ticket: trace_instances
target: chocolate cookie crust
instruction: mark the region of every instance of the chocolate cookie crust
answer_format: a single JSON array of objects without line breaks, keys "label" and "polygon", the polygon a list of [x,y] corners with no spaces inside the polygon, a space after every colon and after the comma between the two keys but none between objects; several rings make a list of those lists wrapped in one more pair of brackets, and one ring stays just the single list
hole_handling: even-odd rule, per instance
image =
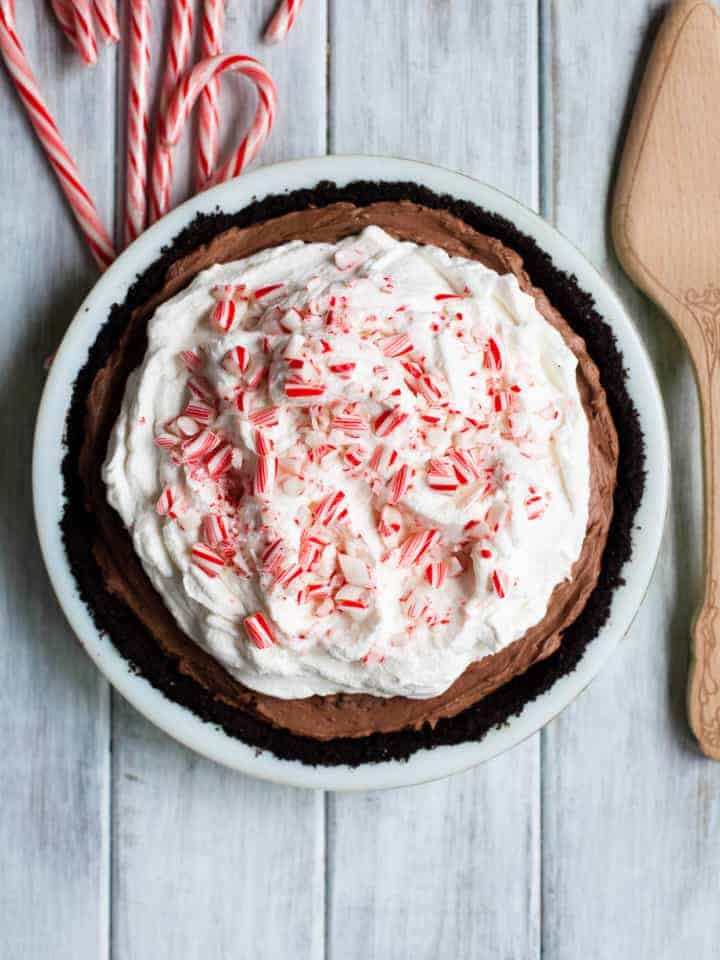
[{"label": "chocolate cookie crust", "polygon": [[[607,616],[612,590],[619,580],[620,567],[630,553],[630,526],[643,489],[643,451],[637,416],[625,389],[621,360],[609,328],[597,317],[590,298],[577,289],[573,279],[562,275],[528,237],[519,234],[511,224],[472,205],[437,196],[413,184],[354,184],[341,190],[326,182],[315,189],[263,200],[234,215],[219,213],[198,218],[133,286],[124,305],[114,307],[110,319],[100,333],[77,380],[68,422],[68,452],[64,466],[67,505],[63,525],[65,542],[82,594],[101,629],[108,631],[117,647],[148,679],[170,696],[243,740],[310,763],[353,763],[407,756],[420,746],[479,738],[489,727],[513,714],[576,664],[585,646]],[[169,265],[231,227],[258,223],[289,212],[346,201],[362,206],[382,200],[409,200],[427,207],[445,209],[478,231],[498,238],[521,255],[534,286],[542,288],[554,306],[567,317],[575,331],[586,340],[588,350],[599,369],[620,440],[619,484],[615,497],[615,512],[599,582],[581,616],[565,633],[563,644],[557,652],[453,719],[441,720],[433,729],[374,735],[360,739],[320,741],[288,733],[214,699],[200,684],[179,672],[174,661],[163,654],[152,637],[124,604],[109,594],[87,545],[94,540],[94,517],[84,509],[84,490],[76,468],[83,437],[84,407],[92,380],[112,352],[132,310],[152,297],[162,287]]]}]

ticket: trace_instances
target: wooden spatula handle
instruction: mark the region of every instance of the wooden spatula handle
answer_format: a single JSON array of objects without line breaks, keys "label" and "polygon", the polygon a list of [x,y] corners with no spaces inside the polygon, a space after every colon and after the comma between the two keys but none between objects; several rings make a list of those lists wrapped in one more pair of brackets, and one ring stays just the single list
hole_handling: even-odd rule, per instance
[{"label": "wooden spatula handle", "polygon": [[684,299],[686,308],[696,321],[687,337],[689,350],[695,364],[703,425],[705,520],[705,591],[704,598],[693,628],[692,658],[688,690],[690,723],[703,751],[714,759],[720,759],[720,439],[720,284],[701,291],[687,290]]}]

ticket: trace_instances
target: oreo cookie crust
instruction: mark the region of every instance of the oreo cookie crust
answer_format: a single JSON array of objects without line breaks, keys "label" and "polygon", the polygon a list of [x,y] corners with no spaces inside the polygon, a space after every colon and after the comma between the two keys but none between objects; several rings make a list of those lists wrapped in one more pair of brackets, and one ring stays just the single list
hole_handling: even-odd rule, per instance
[{"label": "oreo cookie crust", "polygon": [[[219,724],[228,734],[281,756],[315,764],[352,764],[407,757],[418,748],[480,739],[490,728],[520,712],[524,704],[549,688],[558,677],[573,670],[588,644],[608,617],[613,589],[621,583],[621,568],[631,555],[631,527],[644,487],[644,446],[637,413],[626,390],[622,359],[610,328],[596,313],[592,299],[578,288],[575,280],[555,268],[547,255],[508,221],[468,203],[442,197],[411,183],[355,183],[341,189],[326,181],[313,189],[265,198],[232,215],[219,212],[198,217],[132,286],[123,305],[116,305],[99,334],[76,381],[67,426],[67,453],[63,467],[67,503],[62,523],[64,541],[79,588],[99,629],[108,633],[121,653],[156,687],[209,722]],[[445,209],[480,232],[494,236],[519,253],[534,285],[541,288],[587,344],[588,351],[599,369],[619,438],[620,451],[613,517],[599,580],[581,615],[564,633],[563,643],[556,652],[452,719],[440,720],[434,728],[327,741],[294,735],[214,699],[207,689],[178,670],[177,663],[162,652],[153,637],[124,604],[108,592],[88,544],[95,539],[95,518],[85,510],[85,491],[77,469],[83,438],[85,403],[91,383],[112,352],[132,310],[147,301],[162,288],[167,269],[180,258],[231,227],[243,227],[295,211],[345,201],[361,206],[382,201],[408,200],[430,208]]]}]

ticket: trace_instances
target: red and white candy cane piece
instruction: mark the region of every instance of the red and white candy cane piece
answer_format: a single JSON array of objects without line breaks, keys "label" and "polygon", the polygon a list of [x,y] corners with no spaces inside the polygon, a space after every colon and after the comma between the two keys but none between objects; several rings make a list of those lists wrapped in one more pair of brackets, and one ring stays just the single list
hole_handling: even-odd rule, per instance
[{"label": "red and white candy cane piece", "polygon": [[267,406],[251,412],[248,416],[249,421],[256,427],[261,428],[271,428],[279,426],[279,407],[275,406]]},{"label": "red and white candy cane piece", "polygon": [[299,377],[292,377],[285,381],[285,394],[288,399],[313,399],[321,397],[325,394],[326,388],[325,384],[318,381],[306,381]]},{"label": "red and white candy cane piece", "polygon": [[403,519],[400,510],[393,506],[389,505],[385,505],[381,510],[380,519],[377,525],[378,532],[383,539],[387,540],[395,537],[401,532]]},{"label": "red and white candy cane piece", "polygon": [[172,519],[176,517],[181,501],[181,496],[178,488],[174,485],[168,485],[162,492],[156,504],[156,512],[161,516],[166,516]]},{"label": "red and white candy cane piece", "polygon": [[14,6],[6,1],[0,7],[0,51],[14,85],[22,101],[34,130],[39,139],[81,230],[100,269],[104,269],[116,258],[113,245],[101,222],[93,201],[81,181],[79,172],[46,105],[15,29]]},{"label": "red and white candy cane piece", "polygon": [[114,43],[118,42],[120,38],[120,34],[117,11],[115,0],[93,0],[93,8],[95,19],[106,43]]},{"label": "red and white candy cane piece", "polygon": [[274,487],[277,470],[277,457],[271,454],[258,456],[254,476],[253,491],[255,496],[262,499],[269,499]]},{"label": "red and white candy cane piece", "polygon": [[345,450],[343,458],[345,463],[350,467],[355,468],[359,467],[364,463],[367,458],[368,452],[363,446],[359,444],[351,445]]},{"label": "red and white candy cane piece", "polygon": [[294,563],[275,572],[274,581],[276,586],[286,589],[298,579],[303,573],[303,569],[298,563]]},{"label": "red and white candy cane piece", "polygon": [[449,292],[439,293],[435,295],[434,300],[438,302],[453,300],[461,300],[470,292],[466,287],[465,294],[460,294]]},{"label": "red and white candy cane piece", "polygon": [[253,299],[257,301],[266,298],[272,294],[277,292],[283,289],[285,285],[284,283],[273,283],[253,290],[251,295]]},{"label": "red and white candy cane piece", "polygon": [[398,453],[395,448],[384,444],[379,444],[375,449],[368,463],[370,468],[386,477],[398,458]]},{"label": "red and white candy cane piece", "polygon": [[493,570],[490,575],[490,581],[492,589],[498,598],[501,599],[505,598],[508,587],[508,579],[507,575],[497,570]]},{"label": "red and white candy cane piece", "polygon": [[229,333],[234,329],[237,323],[237,312],[236,303],[232,300],[225,300],[217,303],[210,313],[210,324],[220,333]]},{"label": "red and white candy cane piece", "polygon": [[302,6],[303,0],[280,0],[276,9],[266,29],[264,36],[265,41],[270,44],[280,42],[285,38],[292,28],[299,12]]},{"label": "red and white candy cane piece", "polygon": [[244,373],[248,366],[250,358],[247,348],[241,345],[234,347],[226,353],[223,359],[223,365],[229,372],[235,372]]},{"label": "red and white candy cane piece", "polygon": [[308,568],[320,564],[323,568],[323,572],[329,577],[335,565],[336,549],[326,537],[317,530],[313,530],[310,534],[304,535],[301,547],[300,560],[307,564]]},{"label": "red and white candy cane piece", "polygon": [[202,524],[203,535],[207,543],[213,547],[228,543],[229,539],[229,535],[224,517],[218,514],[214,514],[204,517]]},{"label": "red and white candy cane piece", "polygon": [[272,574],[283,564],[286,554],[286,548],[284,542],[280,539],[276,539],[267,546],[262,556],[261,560],[263,571]]},{"label": "red and white candy cane piece", "polygon": [[435,460],[431,460],[428,467],[427,478],[427,483],[430,488],[440,492],[451,493],[457,491],[459,484],[458,479],[453,468],[450,464],[443,461]]},{"label": "red and white candy cane piece", "polygon": [[246,385],[249,390],[253,390],[257,388],[267,375],[268,371],[268,366],[262,362],[258,357],[252,357],[245,375],[244,380]]},{"label": "red and white candy cane piece", "polygon": [[207,424],[214,418],[216,412],[214,406],[198,398],[193,398],[187,405],[184,411],[184,416],[191,418],[197,422]]},{"label": "red and white candy cane piece", "polygon": [[315,521],[324,526],[342,522],[348,515],[347,507],[345,506],[346,496],[342,491],[337,491],[336,493],[330,494],[321,501],[315,509],[314,514]]},{"label": "red and white candy cane piece", "polygon": [[414,347],[409,337],[406,333],[401,333],[384,339],[380,341],[380,347],[384,355],[389,358],[395,358],[403,356],[413,351]]},{"label": "red and white candy cane piece", "polygon": [[493,393],[493,408],[495,412],[502,412],[507,410],[510,405],[510,391],[502,390]]},{"label": "red and white candy cane piece", "polygon": [[401,411],[398,407],[394,407],[383,412],[375,420],[373,426],[375,433],[380,437],[387,437],[408,418],[408,414]]},{"label": "red and white candy cane piece", "polygon": [[483,355],[483,365],[485,369],[496,371],[502,370],[503,366],[502,354],[497,341],[493,338],[489,338],[486,343]]},{"label": "red and white candy cane piece", "polygon": [[209,577],[216,578],[225,565],[226,561],[220,554],[204,543],[197,543],[192,547],[191,554],[191,559],[193,564]]},{"label": "red and white candy cane piece", "polygon": [[161,120],[158,135],[158,145],[153,164],[151,198],[151,218],[155,220],[164,214],[169,207],[171,179],[169,175],[167,157],[179,141],[185,123],[201,91],[224,72],[238,73],[247,77],[255,84],[258,95],[258,106],[250,129],[232,155],[217,171],[210,182],[216,183],[239,175],[258,153],[272,126],[277,98],[275,85],[265,67],[252,57],[240,55],[227,55],[201,60],[179,83]]},{"label": "red and white candy cane piece", "polygon": [[471,480],[479,478],[480,474],[470,451],[451,448],[447,450],[446,455],[451,464],[459,484],[464,485],[468,484]]},{"label": "red and white candy cane piece", "polygon": [[199,461],[214,451],[221,442],[219,436],[210,430],[206,429],[200,432],[195,436],[191,437],[183,442],[182,447],[184,461],[190,463]]},{"label": "red and white candy cane piece", "polygon": [[180,440],[179,436],[166,431],[163,431],[154,437],[154,444],[162,448],[172,448],[179,444]]},{"label": "red and white candy cane piece", "polygon": [[363,418],[357,415],[335,415],[330,423],[331,429],[337,430],[351,437],[358,437],[368,430],[368,424]]},{"label": "red and white candy cane piece", "polygon": [[367,594],[363,588],[352,585],[347,585],[340,588],[334,596],[335,606],[342,611],[351,613],[354,611],[362,612],[368,608],[368,599]]},{"label": "red and white candy cane piece", "polygon": [[187,370],[190,372],[196,371],[202,367],[204,363],[203,357],[196,351],[188,349],[180,352],[180,356]]},{"label": "red and white candy cane piece", "polygon": [[253,440],[254,438],[255,452],[261,456],[265,456],[274,453],[275,445],[273,440],[260,430],[255,430]]},{"label": "red and white candy cane piece", "polygon": [[436,529],[429,529],[416,533],[412,534],[404,540],[400,548],[399,562],[400,566],[410,566],[418,562],[431,548],[437,544],[440,538],[440,532]]},{"label": "red and white candy cane piece", "polygon": [[438,377],[430,374],[425,374],[418,379],[417,385],[419,393],[430,403],[436,403],[443,400],[446,395],[445,385]]},{"label": "red and white candy cane piece", "polygon": [[[203,189],[213,174],[218,157],[220,120],[219,113],[219,81],[215,78],[201,91],[198,110],[197,145],[195,171],[195,184],[197,192]],[[222,52],[222,40],[225,0],[204,0],[201,28],[201,47],[200,56],[204,58],[219,56]]]},{"label": "red and white candy cane piece", "polygon": [[485,522],[489,530],[492,534],[496,534],[509,518],[509,512],[507,506],[499,501],[490,506],[485,515]]},{"label": "red and white candy cane piece", "polygon": [[328,365],[328,369],[333,373],[342,379],[350,379],[352,373],[356,367],[356,362],[347,361],[345,362],[341,362]]},{"label": "red and white candy cane piece", "polygon": [[317,600],[323,599],[329,597],[331,593],[331,586],[328,580],[320,582],[308,584],[305,590],[308,599]]},{"label": "red and white candy cane piece", "polygon": [[142,233],[146,224],[147,202],[147,183],[150,79],[151,63],[151,3],[147,0],[130,0],[129,28],[130,32],[130,66],[127,129],[127,161],[125,227],[125,240],[129,244]]},{"label": "red and white candy cane piece", "polygon": [[233,447],[229,444],[224,444],[217,448],[208,459],[206,462],[207,471],[211,479],[217,479],[229,470],[232,465],[233,459]]},{"label": "red and white candy cane piece", "polygon": [[327,456],[336,451],[337,447],[331,444],[320,444],[320,445],[309,449],[308,456],[312,463],[322,463]]},{"label": "red and white candy cane piece", "polygon": [[428,565],[425,571],[425,578],[431,587],[438,589],[444,585],[447,575],[448,570],[447,565],[444,561],[439,561]]},{"label": "red and white candy cane piece", "polygon": [[547,496],[539,495],[534,488],[530,488],[528,496],[525,501],[525,505],[528,519],[532,520],[540,518],[545,512],[547,508]]},{"label": "red and white candy cane piece", "polygon": [[98,52],[90,4],[90,0],[72,0],[71,5],[76,46],[82,60],[89,65],[97,64]]},{"label": "red and white candy cane piece", "polygon": [[256,612],[244,620],[244,626],[249,638],[256,648],[261,649],[267,649],[275,643],[275,634],[269,622],[261,612]]},{"label": "red and white candy cane piece", "polygon": [[415,475],[415,470],[405,463],[395,474],[390,484],[389,497],[389,503],[394,505],[401,501],[409,490]]},{"label": "red and white candy cane piece", "polygon": [[295,332],[289,339],[282,353],[282,357],[290,368],[295,369],[300,369],[304,366],[305,338]]}]

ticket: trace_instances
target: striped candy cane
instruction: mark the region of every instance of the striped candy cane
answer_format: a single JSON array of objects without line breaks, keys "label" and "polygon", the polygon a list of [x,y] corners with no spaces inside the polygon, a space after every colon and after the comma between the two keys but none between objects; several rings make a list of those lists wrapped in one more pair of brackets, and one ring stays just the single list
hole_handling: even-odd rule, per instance
[{"label": "striped candy cane", "polygon": [[[195,174],[196,190],[200,191],[206,186],[214,171],[219,149],[219,81],[213,78],[201,92],[198,110],[198,135]],[[205,0],[202,22],[202,35],[201,58],[220,56],[222,52],[222,38],[225,0]]]},{"label": "striped candy cane", "polygon": [[303,0],[280,0],[276,10],[267,27],[264,38],[267,43],[276,43],[281,41],[285,38],[292,28],[302,5]]},{"label": "striped candy cane", "polygon": [[125,238],[128,243],[135,239],[145,228],[147,202],[148,124],[151,55],[150,48],[151,24],[151,0],[130,0],[130,67],[128,109],[126,203],[125,218]]},{"label": "striped candy cane", "polygon": [[[170,35],[164,74],[162,82],[158,115],[162,117],[179,82],[186,70],[190,59],[193,27],[193,12],[191,0],[174,0],[172,11]],[[163,195],[157,200],[151,189],[149,218],[151,223],[158,218],[157,209],[170,209],[170,194],[173,177],[173,154],[163,148],[158,137],[154,149],[151,169],[162,168],[162,173],[158,173],[157,179],[163,186]]]},{"label": "striped candy cane", "polygon": [[107,43],[115,43],[119,41],[120,35],[116,5],[114,0],[94,0],[93,5],[94,15],[101,33]]},{"label": "striped candy cane", "polygon": [[24,105],[33,128],[41,143],[76,219],[96,261],[101,269],[107,267],[116,256],[110,239],[103,227],[96,209],[90,196],[81,182],[79,172],[61,137],[57,127],[45,103],[15,30],[14,7],[12,0],[0,0],[0,51],[11,78]]},{"label": "striped candy cane", "polygon": [[83,61],[89,65],[94,65],[98,58],[98,52],[89,0],[71,0],[71,7],[74,29],[75,42],[79,53]]},{"label": "striped candy cane", "polygon": [[171,152],[179,140],[185,123],[200,93],[210,81],[227,72],[240,73],[254,82],[258,95],[258,104],[251,128],[231,156],[219,169],[211,179],[211,183],[216,183],[239,175],[254,158],[267,137],[273,122],[277,97],[275,85],[265,67],[252,57],[241,55],[229,55],[202,60],[187,74],[177,88],[159,124],[158,141],[161,148],[156,151],[153,165],[151,195],[152,215],[155,220],[168,211],[170,186],[166,179],[167,164],[164,155]]},{"label": "striped candy cane", "polygon": [[51,5],[56,18],[65,36],[68,41],[79,54],[79,51],[75,35],[75,30],[73,14],[69,0],[51,0]]}]

